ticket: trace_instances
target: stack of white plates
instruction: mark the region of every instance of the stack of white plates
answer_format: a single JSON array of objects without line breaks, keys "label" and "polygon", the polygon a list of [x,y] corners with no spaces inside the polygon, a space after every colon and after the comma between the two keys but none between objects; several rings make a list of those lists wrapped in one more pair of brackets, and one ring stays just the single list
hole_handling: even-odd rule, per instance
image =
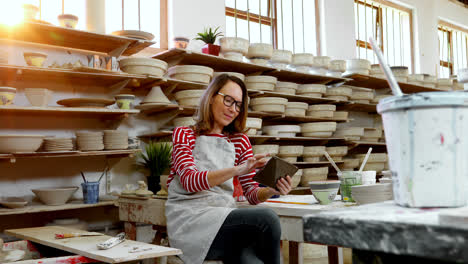
[{"label": "stack of white plates", "polygon": [[107,150],[116,150],[127,149],[128,147],[128,131],[116,130],[104,130],[104,148]]},{"label": "stack of white plates", "polygon": [[359,185],[351,187],[352,198],[359,204],[365,204],[381,202],[388,200],[392,200],[393,198],[392,184],[388,183],[381,183],[383,184],[363,185]]},{"label": "stack of white plates", "polygon": [[92,151],[103,150],[104,148],[103,137],[103,133],[101,132],[76,132],[75,135],[76,135],[77,147],[80,151]]},{"label": "stack of white plates", "polygon": [[70,151],[73,150],[73,143],[71,138],[45,138],[44,143],[44,150],[48,152],[66,151]]}]

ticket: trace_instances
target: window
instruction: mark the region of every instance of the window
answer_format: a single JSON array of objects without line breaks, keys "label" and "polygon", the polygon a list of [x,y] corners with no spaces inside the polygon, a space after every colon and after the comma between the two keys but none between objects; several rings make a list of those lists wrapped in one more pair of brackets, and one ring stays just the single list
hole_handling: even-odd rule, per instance
[{"label": "window", "polygon": [[468,45],[467,47],[468,30],[458,27],[442,21],[440,21],[438,29],[439,47],[439,53],[440,63],[439,68],[437,73],[440,78],[448,78],[452,75],[456,75],[459,69],[468,67],[467,62],[468,58],[467,57]]},{"label": "window", "polygon": [[247,39],[252,43],[260,42],[265,43],[271,43],[276,48],[290,50],[296,53],[300,53],[304,52],[318,54],[316,19],[316,1],[310,0],[226,0],[226,36],[235,36]]},{"label": "window", "polygon": [[357,38],[356,45],[357,57],[370,60],[373,64],[378,62],[368,41],[372,36],[380,46],[388,64],[395,66],[407,66],[410,72],[413,72],[413,49],[412,26],[412,10],[384,0],[355,0],[355,29]]},{"label": "window", "polygon": [[23,13],[22,4],[31,4],[37,6],[39,9],[38,19],[51,23],[55,25],[59,25],[57,17],[62,13],[72,14],[78,16],[79,20],[76,28],[82,30],[86,29],[86,0],[17,0],[13,1],[2,1],[0,4],[0,22],[10,24],[13,20],[17,22],[23,18]]},{"label": "window", "polygon": [[110,34],[115,31],[122,30],[141,30],[152,33],[155,37],[156,44],[151,47],[160,47],[160,41],[157,39],[160,35],[160,0],[106,0],[105,5],[106,29],[106,33]]}]

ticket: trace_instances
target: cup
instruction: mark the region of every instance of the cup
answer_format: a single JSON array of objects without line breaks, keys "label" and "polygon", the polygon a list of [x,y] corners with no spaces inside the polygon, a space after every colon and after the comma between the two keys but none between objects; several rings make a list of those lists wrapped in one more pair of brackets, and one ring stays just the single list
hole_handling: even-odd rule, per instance
[{"label": "cup", "polygon": [[351,188],[353,186],[358,185],[362,185],[362,172],[356,171],[341,171],[343,172],[339,175],[341,184],[340,183],[341,200],[344,202],[356,202],[352,199]]},{"label": "cup", "polygon": [[190,40],[188,38],[182,37],[176,37],[173,39],[174,43],[174,47],[177,48],[182,49],[186,49],[188,45]]},{"label": "cup", "polygon": [[362,183],[363,185],[376,184],[376,171],[362,171]]},{"label": "cup", "polygon": [[128,94],[119,94],[121,95],[116,95],[115,98],[117,106],[121,109],[123,109],[127,110],[133,108],[133,104],[135,97],[134,95]]},{"label": "cup", "polygon": [[99,182],[83,182],[85,183],[81,183],[83,194],[83,199],[85,204],[95,204],[99,202]]}]

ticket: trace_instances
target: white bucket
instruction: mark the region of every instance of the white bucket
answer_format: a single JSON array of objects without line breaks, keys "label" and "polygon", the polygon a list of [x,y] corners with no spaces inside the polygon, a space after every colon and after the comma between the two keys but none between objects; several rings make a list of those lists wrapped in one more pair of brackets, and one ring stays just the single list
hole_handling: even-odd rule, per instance
[{"label": "white bucket", "polygon": [[382,116],[389,157],[389,164],[393,178],[394,199],[397,204],[410,207],[457,207],[465,205],[468,180],[468,93],[460,92],[433,92],[408,95],[401,97],[389,97],[381,100],[376,108]]}]

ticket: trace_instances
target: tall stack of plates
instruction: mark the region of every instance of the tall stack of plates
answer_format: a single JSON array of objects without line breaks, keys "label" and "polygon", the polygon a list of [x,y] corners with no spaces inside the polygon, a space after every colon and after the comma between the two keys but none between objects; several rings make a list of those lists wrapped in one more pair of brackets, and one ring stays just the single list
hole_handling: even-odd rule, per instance
[{"label": "tall stack of plates", "polygon": [[128,131],[116,130],[104,130],[104,148],[107,150],[118,150],[127,149],[128,147]]},{"label": "tall stack of plates", "polygon": [[70,151],[73,150],[73,146],[72,139],[70,138],[45,138],[44,143],[44,150],[48,152],[66,151]]},{"label": "tall stack of plates", "polygon": [[77,148],[81,151],[92,151],[103,150],[104,148],[103,137],[103,133],[101,132],[76,132],[77,146]]},{"label": "tall stack of plates", "polygon": [[365,204],[381,202],[388,200],[392,200],[393,198],[392,183],[381,183],[383,184],[363,185],[359,185],[351,187],[352,198],[359,204]]}]

